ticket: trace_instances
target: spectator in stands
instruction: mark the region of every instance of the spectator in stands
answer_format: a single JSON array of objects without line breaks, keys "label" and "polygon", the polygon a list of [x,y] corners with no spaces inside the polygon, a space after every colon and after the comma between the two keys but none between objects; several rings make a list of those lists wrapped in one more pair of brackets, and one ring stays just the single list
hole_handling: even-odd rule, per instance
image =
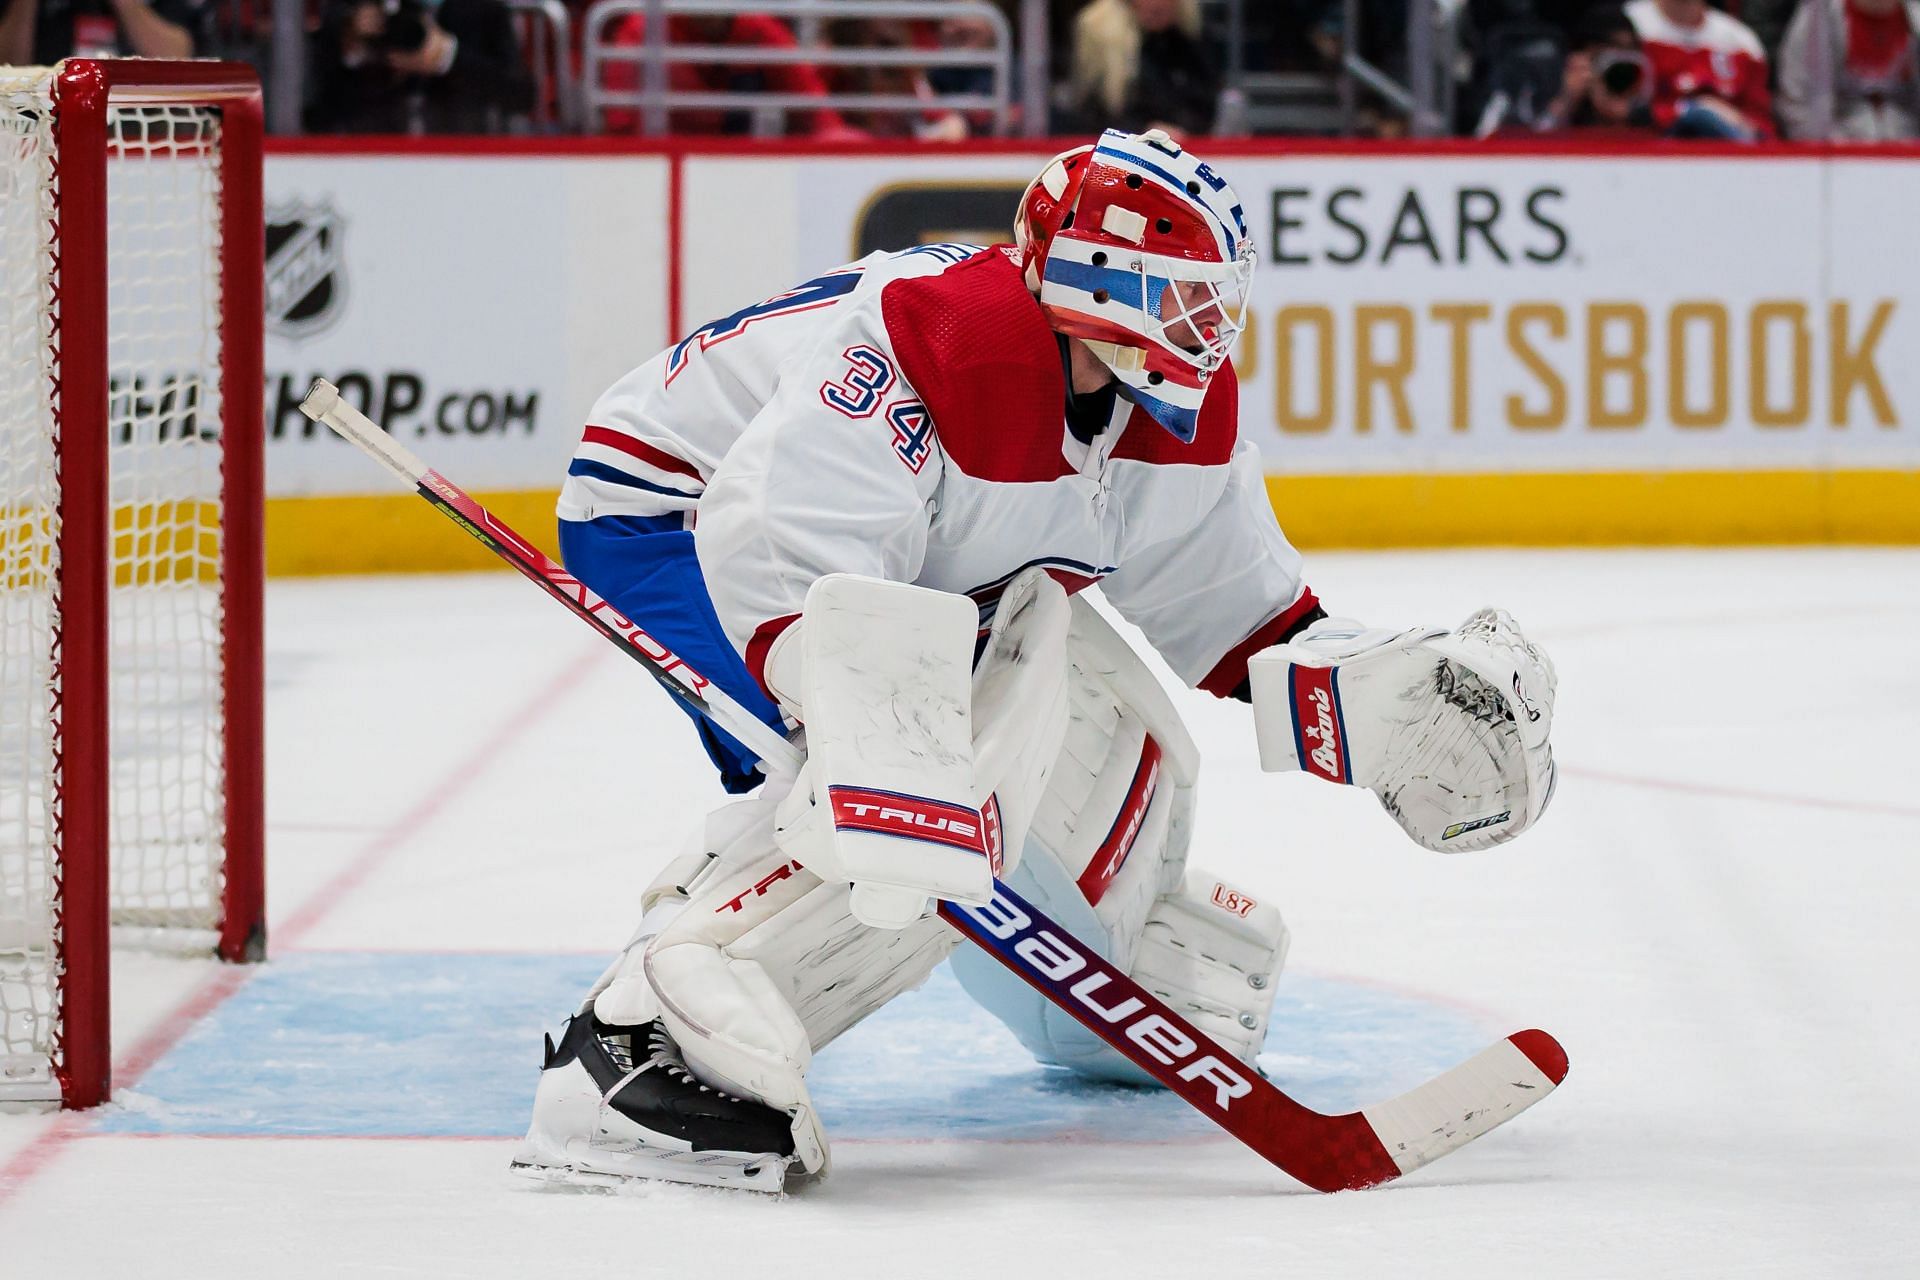
[{"label": "spectator in stands", "polygon": [[1650,105],[1653,87],[1653,69],[1625,12],[1617,5],[1602,5],[1588,11],[1577,21],[1573,46],[1564,61],[1560,91],[1534,126],[1543,131],[1575,129],[1589,132],[1600,131],[1627,136],[1652,134],[1654,126]]},{"label": "spectator in stands", "polygon": [[1055,132],[1080,133],[1112,127],[1136,131],[1158,127],[1178,138],[1212,131],[1222,83],[1220,73],[1201,45],[1198,0],[1093,0],[1075,19],[1069,120],[1057,125]]},{"label": "spectator in stands", "polygon": [[49,65],[67,56],[188,58],[209,44],[212,13],[204,0],[47,0],[0,0],[0,65]]},{"label": "spectator in stands", "polygon": [[1708,8],[1705,0],[1630,0],[1625,9],[1654,72],[1650,110],[1654,122],[1671,136],[1749,141],[1774,136],[1767,55],[1751,30],[1729,14]]},{"label": "spectator in stands", "polygon": [[509,115],[529,107],[532,89],[521,60],[509,10],[501,0],[440,0],[432,6],[420,0],[346,0],[333,6],[310,45],[314,71],[305,127],[314,132],[398,133],[481,133],[502,131]]},{"label": "spectator in stands", "polygon": [[[937,46],[943,49],[987,51],[995,48],[996,36],[993,26],[983,18],[966,16],[941,19],[937,28]],[[937,94],[982,94],[992,92],[993,74],[990,68],[982,67],[937,67],[929,69],[928,78]]]},{"label": "spectator in stands", "polygon": [[[1817,138],[1816,105],[1813,100],[1817,58],[1830,58],[1832,99],[1832,137],[1850,141],[1910,140],[1920,136],[1920,60],[1916,56],[1920,9],[1897,0],[1806,0],[1794,16],[1778,54],[1779,110],[1786,135],[1795,138]],[[1825,4],[1825,49],[1821,49],[1815,5]]]},{"label": "spectator in stands", "polygon": [[[865,137],[911,138],[923,141],[959,141],[975,135],[992,135],[997,123],[991,109],[963,113],[941,104],[947,94],[988,94],[994,87],[994,73],[987,67],[945,67],[895,63],[862,65],[858,61],[833,67],[830,82],[837,93],[913,98],[926,105],[919,111],[849,107],[841,112],[848,126]],[[885,50],[993,49],[996,40],[993,28],[981,19],[962,17],[937,22],[863,18],[838,20],[830,24],[830,44],[841,50]]]},{"label": "spectator in stands", "polygon": [[[669,88],[687,92],[761,92],[820,97],[828,95],[828,83],[818,67],[808,62],[768,63],[677,60],[667,64]],[[667,25],[670,44],[727,45],[743,48],[797,49],[800,45],[786,24],[771,15],[747,13],[721,16],[670,15]],[[669,130],[676,133],[739,134],[756,132],[752,113],[745,110],[684,109],[670,113]],[[780,115],[788,134],[827,138],[857,136],[836,111],[824,107],[810,110],[788,110]],[[642,67],[636,63],[608,63],[602,76],[602,87],[618,90],[636,89],[642,82]],[[634,14],[618,20],[608,39],[611,44],[638,47],[645,43],[645,15]],[[602,112],[605,132],[639,132],[644,121],[639,109],[617,108]]]}]

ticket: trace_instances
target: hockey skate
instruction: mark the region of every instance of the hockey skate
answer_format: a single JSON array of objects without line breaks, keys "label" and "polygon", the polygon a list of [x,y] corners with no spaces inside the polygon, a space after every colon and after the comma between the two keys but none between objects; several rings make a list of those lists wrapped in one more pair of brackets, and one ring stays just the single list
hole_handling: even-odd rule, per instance
[{"label": "hockey skate", "polygon": [[732,1097],[702,1084],[689,1072],[664,1027],[657,1021],[630,1027],[609,1026],[584,1011],[570,1019],[557,1047],[549,1036],[529,1133],[510,1163],[514,1172],[543,1181],[581,1186],[616,1186],[636,1180],[655,1180],[779,1193],[795,1156],[789,1117],[773,1108]]}]

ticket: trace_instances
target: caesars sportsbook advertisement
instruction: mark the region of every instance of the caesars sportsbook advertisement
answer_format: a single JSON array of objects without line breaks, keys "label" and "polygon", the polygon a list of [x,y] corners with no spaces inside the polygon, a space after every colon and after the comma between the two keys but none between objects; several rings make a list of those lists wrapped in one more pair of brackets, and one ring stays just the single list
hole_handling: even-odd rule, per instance
[{"label": "caesars sportsbook advertisement", "polygon": [[[1287,526],[1312,543],[1379,541],[1338,521],[1358,503],[1402,531],[1423,523],[1486,541],[1576,541],[1608,531],[1610,509],[1648,497],[1668,511],[1644,527],[1647,541],[1848,536],[1880,541],[1920,536],[1911,483],[1920,455],[1910,420],[1920,402],[1912,299],[1920,285],[1907,227],[1873,211],[1920,206],[1920,161],[1711,151],[1698,156],[1245,153],[1221,146],[1215,164],[1241,195],[1260,255],[1249,328],[1238,350],[1242,431],[1264,450],[1277,502],[1298,501]],[[269,486],[275,498],[381,493],[381,477],[302,425],[291,405],[310,377],[325,375],[468,488],[551,494],[595,394],[682,331],[871,250],[942,240],[1004,241],[1018,192],[1049,154],[740,154],[388,157],[286,154],[269,158]]]}]

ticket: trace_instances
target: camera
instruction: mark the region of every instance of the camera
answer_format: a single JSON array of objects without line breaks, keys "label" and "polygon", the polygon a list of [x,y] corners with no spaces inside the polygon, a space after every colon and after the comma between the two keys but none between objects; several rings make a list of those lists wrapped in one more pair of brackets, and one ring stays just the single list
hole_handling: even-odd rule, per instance
[{"label": "camera", "polygon": [[375,43],[382,50],[401,53],[413,53],[421,49],[427,41],[430,17],[429,8],[418,0],[382,0],[381,7],[386,16],[385,27]]},{"label": "camera", "polygon": [[1649,78],[1649,65],[1643,54],[1633,50],[1609,49],[1596,54],[1592,63],[1594,73],[1606,90],[1616,96],[1636,96]]}]

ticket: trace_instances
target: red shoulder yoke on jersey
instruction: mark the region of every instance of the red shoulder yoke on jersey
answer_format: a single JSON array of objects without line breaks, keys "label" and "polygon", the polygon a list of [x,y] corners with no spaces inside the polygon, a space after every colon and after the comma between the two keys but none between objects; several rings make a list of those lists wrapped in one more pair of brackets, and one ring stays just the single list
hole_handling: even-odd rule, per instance
[{"label": "red shoulder yoke on jersey", "polygon": [[1047,481],[1073,473],[1060,448],[1064,426],[1065,383],[1056,340],[1015,264],[1003,253],[989,250],[935,275],[897,280],[884,287],[882,317],[903,374],[928,409],[943,453],[961,472],[984,481],[1009,483]]}]

